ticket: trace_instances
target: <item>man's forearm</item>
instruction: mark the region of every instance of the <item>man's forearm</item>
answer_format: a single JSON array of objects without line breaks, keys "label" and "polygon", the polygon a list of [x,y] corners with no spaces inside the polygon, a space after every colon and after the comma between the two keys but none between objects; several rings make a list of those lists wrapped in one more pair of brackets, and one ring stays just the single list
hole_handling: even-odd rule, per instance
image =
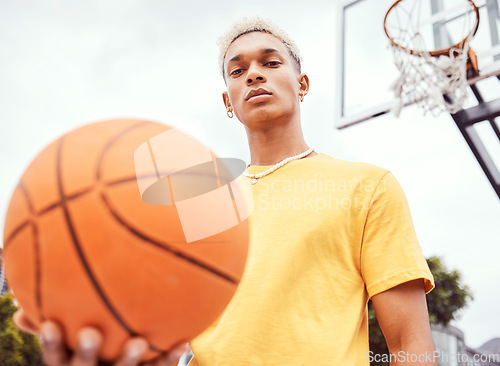
[{"label": "man's forearm", "polygon": [[390,350],[390,366],[439,366],[438,359],[439,354],[436,352],[432,341],[423,343],[423,342],[416,340],[416,341],[403,345],[397,349]]},{"label": "man's forearm", "polygon": [[414,280],[402,284],[372,297],[373,305],[382,331],[386,340],[390,354],[390,366],[438,366],[438,359],[431,333],[423,280]]}]

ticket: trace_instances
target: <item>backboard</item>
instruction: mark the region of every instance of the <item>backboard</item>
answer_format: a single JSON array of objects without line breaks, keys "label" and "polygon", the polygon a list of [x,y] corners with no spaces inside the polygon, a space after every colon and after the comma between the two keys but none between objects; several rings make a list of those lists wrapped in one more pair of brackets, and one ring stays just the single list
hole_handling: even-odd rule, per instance
[{"label": "backboard", "polygon": [[[336,96],[337,108],[335,126],[340,129],[359,123],[389,112],[396,102],[390,86],[400,74],[394,63],[393,54],[383,28],[384,16],[395,0],[338,0],[337,18],[337,92]],[[470,45],[472,50],[477,54],[479,75],[468,81],[472,83],[491,76],[500,74],[500,0],[474,0],[480,15],[479,28]],[[418,20],[431,28],[427,45],[432,50],[449,46],[461,40],[456,38],[463,34],[464,15],[459,11],[468,0],[401,0],[418,4],[422,19]]]}]

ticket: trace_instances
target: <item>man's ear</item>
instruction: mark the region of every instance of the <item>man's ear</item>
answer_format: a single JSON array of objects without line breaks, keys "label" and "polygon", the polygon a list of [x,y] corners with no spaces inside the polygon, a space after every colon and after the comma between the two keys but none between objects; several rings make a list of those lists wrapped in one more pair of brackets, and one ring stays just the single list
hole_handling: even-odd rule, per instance
[{"label": "man's ear", "polygon": [[298,82],[300,86],[300,90],[299,92],[303,93],[305,95],[308,93],[310,84],[309,83],[309,79],[307,75],[305,74],[300,74],[298,77]]},{"label": "man's ear", "polygon": [[232,109],[232,107],[227,91],[224,91],[222,94],[223,101],[225,106],[226,110],[230,108]]}]

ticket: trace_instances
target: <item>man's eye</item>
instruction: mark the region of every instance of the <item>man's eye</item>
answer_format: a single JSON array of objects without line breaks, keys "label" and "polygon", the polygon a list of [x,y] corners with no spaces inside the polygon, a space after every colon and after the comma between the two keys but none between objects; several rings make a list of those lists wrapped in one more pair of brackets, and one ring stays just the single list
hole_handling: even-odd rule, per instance
[{"label": "man's eye", "polygon": [[265,65],[276,66],[281,64],[281,63],[277,61],[271,61],[269,62]]},{"label": "man's eye", "polygon": [[231,76],[240,74],[242,71],[242,69],[238,69],[233,71],[230,73]]}]

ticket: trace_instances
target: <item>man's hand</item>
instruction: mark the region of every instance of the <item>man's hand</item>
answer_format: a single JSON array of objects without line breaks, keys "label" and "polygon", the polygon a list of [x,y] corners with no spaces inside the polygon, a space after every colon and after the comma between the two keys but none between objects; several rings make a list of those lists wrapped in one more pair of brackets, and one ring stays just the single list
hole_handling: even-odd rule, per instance
[{"label": "man's hand", "polygon": [[[25,315],[21,308],[13,315],[13,322],[20,330],[31,333],[41,335],[42,342],[41,343],[44,363],[50,366],[94,366],[98,364],[98,360],[97,356],[102,343],[102,335],[97,329],[90,327],[86,327],[81,329],[78,334],[79,343],[78,348],[73,354],[69,354],[64,345],[63,334],[57,323],[50,321],[43,322],[39,330],[34,324],[33,325]],[[124,347],[120,359],[114,363],[114,366],[134,366],[138,364],[141,357],[148,347],[147,341],[141,337],[135,337],[127,341]],[[182,343],[174,349],[166,356],[156,360],[154,363],[149,363],[146,365],[161,366],[165,366],[176,365],[180,357],[186,350],[186,344]]]},{"label": "man's hand", "polygon": [[410,365],[439,366],[434,352],[435,348],[431,334],[423,279],[410,281],[373,296],[372,301],[378,321],[387,343],[389,351],[396,362],[391,362],[391,366]]}]

